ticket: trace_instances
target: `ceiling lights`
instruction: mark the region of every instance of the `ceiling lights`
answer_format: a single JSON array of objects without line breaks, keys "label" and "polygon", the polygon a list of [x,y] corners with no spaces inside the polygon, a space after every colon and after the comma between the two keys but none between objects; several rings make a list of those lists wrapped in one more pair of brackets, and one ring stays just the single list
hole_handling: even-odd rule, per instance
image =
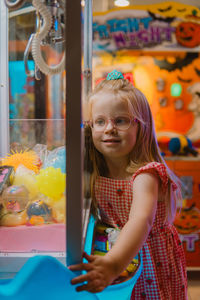
[{"label": "ceiling lights", "polygon": [[115,6],[122,7],[129,6],[130,4],[129,0],[115,0],[114,2]]}]

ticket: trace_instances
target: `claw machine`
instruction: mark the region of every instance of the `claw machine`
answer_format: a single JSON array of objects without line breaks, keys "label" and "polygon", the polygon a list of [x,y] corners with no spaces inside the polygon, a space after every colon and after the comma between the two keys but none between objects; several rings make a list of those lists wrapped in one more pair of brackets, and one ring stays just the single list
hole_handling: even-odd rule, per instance
[{"label": "claw machine", "polygon": [[85,7],[81,7],[81,1],[48,0],[19,0],[13,1],[5,0],[0,2],[0,36],[1,40],[0,53],[0,218],[0,300],[50,299],[95,299],[106,300],[113,296],[119,299],[129,299],[131,291],[141,272],[142,266],[141,258],[135,275],[123,282],[107,287],[103,292],[96,294],[85,292],[77,293],[75,287],[70,282],[73,277],[78,275],[67,269],[68,265],[82,262],[82,249],[91,254],[96,219],[90,213],[89,175],[86,171],[88,162],[83,158],[86,153],[84,131],[82,117],[82,100],[91,91],[92,75],[92,0],[85,1]]},{"label": "claw machine", "polygon": [[[63,112],[65,98],[64,91],[65,78],[64,17],[65,9],[63,1],[53,1],[49,3],[42,1],[1,1],[0,7],[1,19],[0,29],[2,42],[0,53],[1,61],[1,106],[0,111],[1,119],[0,173],[1,171],[0,222],[0,277],[5,280],[13,279],[28,259],[36,255],[51,256],[66,266],[66,143],[65,116]],[[54,64],[50,62],[54,59]]]}]

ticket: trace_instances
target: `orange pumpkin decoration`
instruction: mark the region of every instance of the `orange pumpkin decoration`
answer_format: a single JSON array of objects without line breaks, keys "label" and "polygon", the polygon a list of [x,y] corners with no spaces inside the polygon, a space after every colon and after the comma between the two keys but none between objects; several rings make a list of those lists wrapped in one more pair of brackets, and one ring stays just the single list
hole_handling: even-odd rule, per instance
[{"label": "orange pumpkin decoration", "polygon": [[189,234],[193,232],[196,232],[200,230],[200,214],[199,210],[192,205],[190,208],[185,208],[180,211],[182,212],[177,213],[174,221],[174,225],[175,225],[177,229],[180,234]]},{"label": "orange pumpkin decoration", "polygon": [[196,23],[192,22],[181,22],[176,28],[175,34],[178,43],[185,47],[192,48],[193,48],[199,45],[200,43],[200,25]]}]

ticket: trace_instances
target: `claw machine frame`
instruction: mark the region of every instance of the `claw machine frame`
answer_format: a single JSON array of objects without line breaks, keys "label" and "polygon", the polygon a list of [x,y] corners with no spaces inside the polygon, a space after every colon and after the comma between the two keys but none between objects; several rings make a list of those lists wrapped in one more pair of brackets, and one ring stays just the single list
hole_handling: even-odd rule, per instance
[{"label": "claw machine frame", "polygon": [[[82,256],[82,218],[83,211],[82,204],[83,199],[82,192],[82,154],[83,148],[82,144],[81,109],[81,70],[82,58],[81,35],[81,6],[78,2],[72,5],[67,0],[66,7],[66,29],[65,33],[67,41],[66,50],[66,54],[69,59],[66,60],[66,69],[69,70],[66,81],[68,88],[65,96],[67,100],[68,114],[66,121],[67,132],[72,132],[66,138],[66,146],[68,157],[66,161],[67,169],[69,168],[67,184],[67,198],[74,201],[67,201],[67,223],[66,242],[67,256],[64,249],[52,252],[47,250],[40,252],[37,249],[31,253],[25,252],[18,253],[13,250],[4,252],[1,248],[0,255],[0,278],[10,278],[14,277],[28,259],[36,254],[45,255],[50,255],[55,257],[65,265],[80,261]],[[0,158],[5,157],[10,151],[10,134],[9,103],[9,96],[10,92],[8,71],[9,51],[8,30],[9,26],[8,22],[9,16],[5,3],[9,4],[9,1],[1,1],[0,6],[0,35],[2,43],[0,49],[0,61],[1,65],[0,80],[0,97],[1,101],[0,108]],[[26,8],[20,8],[27,1],[15,1],[16,7],[12,1],[12,10],[17,9],[16,15],[21,13],[20,9],[25,11]],[[65,237],[64,228],[60,228],[63,236],[62,249],[65,242]],[[24,56],[25,69],[27,69],[26,63],[27,53]],[[28,78],[31,74],[30,69],[28,71]],[[73,14],[77,18],[72,17],[71,10]],[[31,6],[29,10],[34,10]],[[13,229],[8,228],[9,232]],[[77,99],[73,102],[71,99]],[[3,233],[0,227],[1,235]],[[77,37],[75,40],[74,35]]]},{"label": "claw machine frame", "polygon": [[0,97],[1,101],[0,110],[0,142],[1,140],[0,147],[0,155],[4,155],[8,153],[9,145],[9,130],[8,126],[9,110],[9,101],[7,89],[8,75],[8,20],[8,13],[6,8],[3,2],[1,0],[0,7],[0,36],[2,43],[5,47],[0,47],[0,64],[1,68],[0,77]]}]

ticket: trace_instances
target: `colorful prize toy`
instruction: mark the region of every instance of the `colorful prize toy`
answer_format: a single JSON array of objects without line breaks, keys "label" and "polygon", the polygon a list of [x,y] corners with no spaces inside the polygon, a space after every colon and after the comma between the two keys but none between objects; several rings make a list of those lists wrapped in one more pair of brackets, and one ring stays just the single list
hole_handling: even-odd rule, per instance
[{"label": "colorful prize toy", "polygon": [[15,171],[16,171],[19,165],[22,165],[38,174],[39,168],[39,159],[37,155],[34,151],[29,150],[25,150],[25,151],[16,152],[12,151],[12,154],[7,155],[6,157],[2,159],[2,165],[6,165],[14,167]]},{"label": "colorful prize toy", "polygon": [[13,167],[7,166],[0,166],[0,195],[4,189],[5,188],[9,185],[10,185],[11,179],[13,172]]},{"label": "colorful prize toy", "polygon": [[40,193],[41,193],[50,198],[54,201],[58,201],[63,195],[65,191],[66,179],[66,174],[62,173],[60,168],[57,169],[53,167],[48,167],[45,169],[41,169],[39,174],[36,177],[37,186]]},{"label": "colorful prize toy", "polygon": [[25,225],[27,222],[27,217],[26,210],[25,210],[18,212],[10,212],[3,208],[0,212],[0,226],[11,227],[13,227],[21,225]]},{"label": "colorful prize toy", "polygon": [[65,197],[64,195],[59,199],[61,200],[55,201],[50,201],[49,204],[51,205],[52,209],[52,214],[53,220],[57,223],[65,223],[66,221],[66,204]]},{"label": "colorful prize toy", "polygon": [[43,169],[45,169],[51,166],[52,167],[57,168],[55,169],[60,168],[62,172],[62,173],[66,173],[66,150],[64,146],[56,148],[52,151],[50,151],[48,155],[45,158],[43,164]]},{"label": "colorful prize toy", "polygon": [[[113,246],[115,243],[121,231],[117,228],[110,227],[105,224],[97,223],[95,229],[95,231],[93,243],[93,251],[92,249],[93,254],[98,255],[104,256]],[[120,274],[118,278],[114,280],[113,284],[121,283],[121,282],[125,281],[130,277],[134,275],[137,270],[139,266],[139,258],[135,257],[130,263],[126,269]]]},{"label": "colorful prize toy", "polygon": [[19,212],[25,209],[26,206],[29,200],[29,193],[25,186],[18,186],[12,185],[5,189],[4,190],[2,194],[0,202],[1,202],[8,212]]},{"label": "colorful prize toy", "polygon": [[13,185],[15,185],[19,186],[24,185],[27,189],[29,192],[29,198],[30,200],[36,198],[38,195],[38,188],[36,182],[36,175],[33,170],[28,169],[22,165],[21,165],[17,168],[13,181]]},{"label": "colorful prize toy", "polygon": [[28,220],[28,225],[41,225],[45,223],[50,223],[52,220],[52,211],[50,207],[45,203],[41,200],[38,200],[31,202],[27,207],[26,211],[28,216],[29,222]]}]

